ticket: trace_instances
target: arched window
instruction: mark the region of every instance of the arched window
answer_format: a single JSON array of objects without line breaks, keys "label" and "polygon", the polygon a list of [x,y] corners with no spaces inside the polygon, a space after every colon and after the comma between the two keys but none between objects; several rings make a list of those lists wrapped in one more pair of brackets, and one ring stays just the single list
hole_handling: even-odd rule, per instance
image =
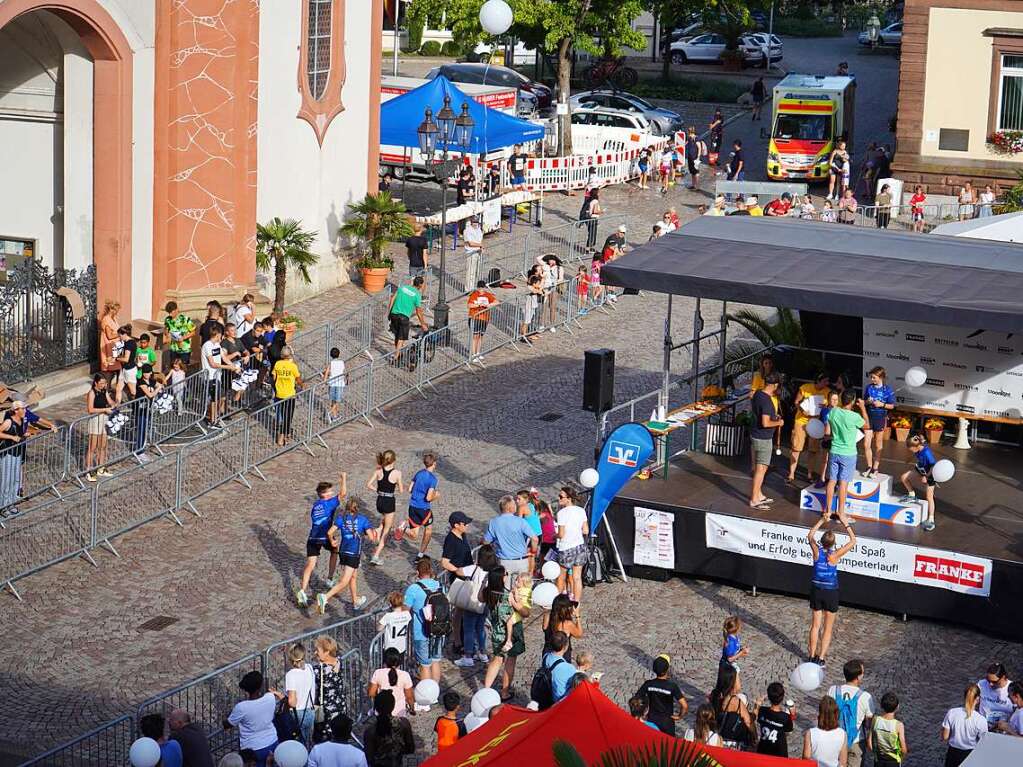
[{"label": "arched window", "polygon": [[298,117],[310,123],[321,146],[327,129],[332,119],[344,109],[341,100],[341,92],[345,79],[344,40],[345,0],[303,0],[303,36],[300,59],[299,83],[303,98]]}]

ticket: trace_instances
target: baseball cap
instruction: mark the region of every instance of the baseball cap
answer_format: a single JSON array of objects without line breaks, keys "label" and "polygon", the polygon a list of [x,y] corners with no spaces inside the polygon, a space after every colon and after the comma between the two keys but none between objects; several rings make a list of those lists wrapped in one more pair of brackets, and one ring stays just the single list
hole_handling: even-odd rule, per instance
[{"label": "baseball cap", "polygon": [[618,227],[618,231],[623,233],[627,231],[627,228],[625,224],[623,224]]},{"label": "baseball cap", "polygon": [[457,524],[470,524],[473,520],[461,511],[456,511],[449,516],[449,526],[453,526]]}]

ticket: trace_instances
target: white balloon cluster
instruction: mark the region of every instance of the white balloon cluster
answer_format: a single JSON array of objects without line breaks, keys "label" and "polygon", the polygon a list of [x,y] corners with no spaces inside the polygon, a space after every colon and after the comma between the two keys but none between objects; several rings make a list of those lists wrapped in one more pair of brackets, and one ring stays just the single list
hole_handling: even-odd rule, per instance
[{"label": "white balloon cluster", "polygon": [[125,426],[129,422],[129,417],[123,412],[115,410],[108,418],[106,425],[107,430],[109,435],[113,436],[118,434]]}]

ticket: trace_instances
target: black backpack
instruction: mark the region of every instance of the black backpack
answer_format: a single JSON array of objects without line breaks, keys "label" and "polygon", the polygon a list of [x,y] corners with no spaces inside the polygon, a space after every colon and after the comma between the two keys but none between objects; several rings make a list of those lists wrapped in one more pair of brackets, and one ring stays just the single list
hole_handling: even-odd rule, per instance
[{"label": "black backpack", "polygon": [[288,702],[287,697],[277,703],[273,719],[273,724],[277,734],[277,738],[280,743],[289,740],[297,740],[301,741],[303,738],[299,721],[295,711]]},{"label": "black backpack", "polygon": [[447,637],[452,631],[451,609],[450,604],[445,594],[440,589],[436,590],[427,589],[422,583],[417,581],[416,585],[425,592],[426,598],[422,613],[424,628],[424,634],[429,637]]},{"label": "black backpack", "polygon": [[546,655],[541,658],[541,664],[534,674],[530,688],[530,699],[536,703],[541,711],[550,708],[554,703],[553,678],[553,669],[566,661],[560,656],[549,668],[546,664]]},{"label": "black backpack", "polygon": [[583,569],[583,582],[585,586],[591,587],[601,582],[611,582],[606,564],[605,554],[603,550],[600,546],[596,546],[591,549],[589,558]]}]

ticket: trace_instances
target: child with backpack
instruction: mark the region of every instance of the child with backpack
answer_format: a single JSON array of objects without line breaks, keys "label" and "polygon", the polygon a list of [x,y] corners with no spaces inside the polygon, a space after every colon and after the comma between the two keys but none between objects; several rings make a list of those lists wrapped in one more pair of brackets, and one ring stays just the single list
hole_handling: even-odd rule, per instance
[{"label": "child with backpack", "polygon": [[445,639],[451,631],[450,605],[439,581],[435,579],[432,560],[424,555],[416,564],[417,580],[407,587],[404,593],[404,603],[412,614],[412,646],[415,658],[420,667],[420,680],[432,679],[440,683],[441,677],[440,663],[443,657]]},{"label": "child with backpack", "polygon": [[457,715],[461,702],[461,697],[457,692],[449,691],[443,695],[442,701],[445,711],[435,722],[434,731],[437,736],[437,751],[439,752],[455,744],[459,739],[468,733],[463,719],[459,719]]},{"label": "child with backpack", "polygon": [[853,659],[844,663],[843,672],[846,682],[842,685],[834,685],[829,688],[827,695],[835,700],[839,715],[839,725],[845,731],[848,756],[848,767],[860,767],[863,761],[863,754],[866,749],[865,734],[871,730],[871,719],[874,715],[874,704],[871,695],[862,689],[862,681],[864,673],[864,663],[858,659]]},{"label": "child with backpack", "polygon": [[564,656],[568,646],[568,636],[563,632],[555,632],[552,636],[551,644],[552,650],[543,656],[540,666],[534,675],[530,690],[530,698],[540,711],[545,710],[564,698],[571,689],[573,680],[577,673],[576,667],[566,660]]}]

